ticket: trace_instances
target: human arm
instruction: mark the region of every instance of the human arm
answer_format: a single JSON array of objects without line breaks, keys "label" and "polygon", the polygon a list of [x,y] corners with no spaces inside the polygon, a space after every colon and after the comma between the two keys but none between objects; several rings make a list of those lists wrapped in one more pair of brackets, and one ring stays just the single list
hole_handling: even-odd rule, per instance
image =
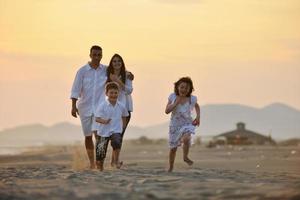
[{"label": "human arm", "polygon": [[110,74],[109,76],[110,80],[117,83],[120,87],[120,89],[125,90],[125,84],[120,80],[122,79],[119,79],[117,75],[113,74]]},{"label": "human arm", "polygon": [[127,122],[127,118],[126,117],[122,117],[122,129],[124,130],[126,126]]},{"label": "human arm", "polygon": [[105,119],[100,117],[96,117],[96,122],[100,123],[101,124],[107,124],[112,120],[110,119]]},{"label": "human arm", "polygon": [[200,107],[198,103],[195,104],[196,117],[193,122],[194,127],[195,126],[199,126],[200,124]]},{"label": "human arm", "polygon": [[95,120],[97,123],[104,124],[108,124],[111,120],[112,119],[108,117],[110,116],[108,112],[107,114],[105,107],[106,108],[104,103],[100,104],[99,104],[96,109],[95,114]]},{"label": "human arm", "polygon": [[127,79],[126,82],[124,90],[126,95],[128,95],[132,93],[133,89],[132,84],[132,80]]},{"label": "human arm", "polygon": [[71,113],[73,117],[77,118],[77,114],[79,115],[76,103],[77,101],[80,96],[82,88],[82,82],[83,76],[81,71],[79,70],[76,75],[74,80],[72,88],[71,93],[72,106]]},{"label": "human arm", "polygon": [[175,99],[176,97],[175,101],[172,101],[171,97],[170,97],[167,105],[165,111],[166,114],[168,114],[174,110],[179,103],[181,100],[182,102],[182,97],[176,96]]},{"label": "human arm", "polygon": [[76,98],[71,98],[72,100],[72,108],[71,113],[73,117],[77,118],[77,114],[78,116],[79,114],[76,104],[77,100]]},{"label": "human arm", "polygon": [[127,121],[128,119],[127,118],[129,115],[129,113],[126,107],[122,106],[122,125],[123,131],[126,127],[128,122]]},{"label": "human arm", "polygon": [[126,71],[126,78],[132,81],[134,80],[134,74],[128,71]]}]

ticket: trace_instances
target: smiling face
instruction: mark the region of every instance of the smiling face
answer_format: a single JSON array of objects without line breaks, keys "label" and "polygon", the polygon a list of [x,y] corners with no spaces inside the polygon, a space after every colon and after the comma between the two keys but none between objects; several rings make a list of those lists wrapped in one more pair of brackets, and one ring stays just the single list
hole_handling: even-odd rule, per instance
[{"label": "smiling face", "polygon": [[115,56],[112,60],[112,66],[114,70],[120,70],[122,68],[123,64],[121,58],[117,56]]},{"label": "smiling face", "polygon": [[179,96],[186,97],[188,94],[190,90],[190,86],[189,84],[185,82],[181,82],[178,86],[178,90]]},{"label": "smiling face", "polygon": [[109,103],[116,103],[116,102],[118,98],[119,91],[118,89],[110,88],[112,89],[108,89],[107,93],[106,91],[106,96],[107,96],[109,101],[111,102]]}]

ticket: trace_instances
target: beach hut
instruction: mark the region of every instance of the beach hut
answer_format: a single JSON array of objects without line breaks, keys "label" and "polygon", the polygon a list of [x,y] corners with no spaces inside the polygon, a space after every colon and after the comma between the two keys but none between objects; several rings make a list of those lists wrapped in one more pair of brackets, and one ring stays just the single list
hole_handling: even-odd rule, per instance
[{"label": "beach hut", "polygon": [[253,144],[257,145],[272,144],[272,145],[276,144],[274,140],[270,137],[272,136],[265,136],[259,133],[245,129],[245,123],[241,122],[239,122],[238,124],[237,122],[237,126],[236,130],[231,131],[220,134],[214,137],[214,140],[218,142],[219,138],[226,138],[226,144],[235,145],[248,145]]}]

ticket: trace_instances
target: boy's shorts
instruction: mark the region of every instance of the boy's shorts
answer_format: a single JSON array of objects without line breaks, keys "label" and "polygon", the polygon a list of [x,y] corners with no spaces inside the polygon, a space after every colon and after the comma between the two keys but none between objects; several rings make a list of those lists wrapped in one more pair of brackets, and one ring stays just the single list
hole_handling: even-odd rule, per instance
[{"label": "boy's shorts", "polygon": [[107,149],[109,141],[111,141],[111,145],[114,150],[116,149],[120,149],[121,147],[121,134],[117,133],[115,133],[110,136],[111,137],[105,137],[97,136],[96,139],[96,161],[102,161],[105,159],[107,151]]},{"label": "boy's shorts", "polygon": [[80,116],[80,117],[82,128],[84,135],[85,136],[92,136],[94,130],[96,130],[96,123],[94,115],[90,116]]}]

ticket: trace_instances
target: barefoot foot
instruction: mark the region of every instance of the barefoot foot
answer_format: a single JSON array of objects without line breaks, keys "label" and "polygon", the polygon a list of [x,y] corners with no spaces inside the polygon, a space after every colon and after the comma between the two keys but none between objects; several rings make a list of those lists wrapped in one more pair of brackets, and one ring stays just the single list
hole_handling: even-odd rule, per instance
[{"label": "barefoot foot", "polygon": [[188,158],[184,158],[184,162],[186,162],[189,166],[193,165],[194,162]]},{"label": "barefoot foot", "polygon": [[120,169],[123,164],[123,161],[120,162],[119,161],[116,165],[116,168],[119,169]]},{"label": "barefoot foot", "polygon": [[168,172],[172,172],[173,171],[173,167],[168,167],[170,168],[166,171]]},{"label": "barefoot foot", "polygon": [[95,163],[90,163],[90,169],[95,169],[96,167]]}]

